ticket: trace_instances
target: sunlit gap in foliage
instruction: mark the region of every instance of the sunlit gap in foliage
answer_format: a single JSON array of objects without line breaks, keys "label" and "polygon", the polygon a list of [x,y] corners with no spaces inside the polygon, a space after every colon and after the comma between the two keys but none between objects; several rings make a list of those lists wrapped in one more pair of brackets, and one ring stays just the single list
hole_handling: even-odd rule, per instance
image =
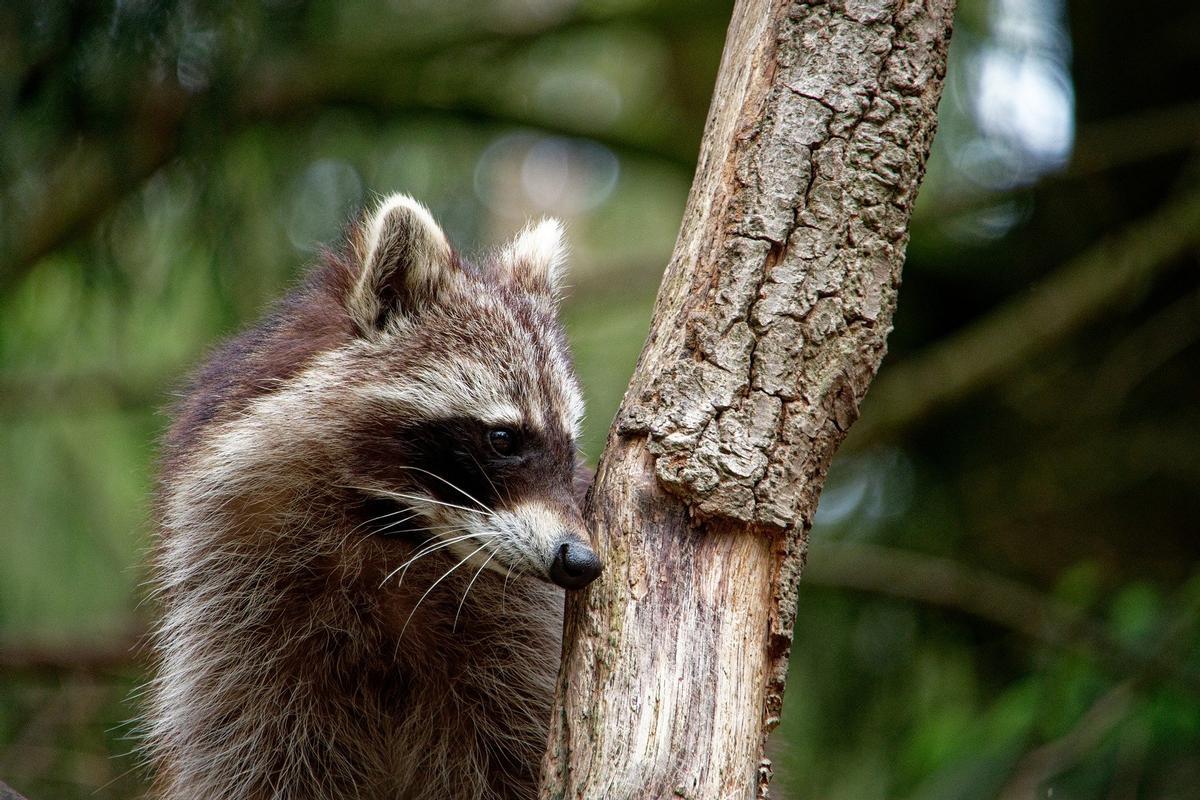
[{"label": "sunlit gap in foliage", "polygon": [[969,14],[956,31],[946,97],[942,105],[938,140],[923,201],[925,209],[937,208],[938,227],[955,238],[975,243],[1002,238],[1030,217],[1033,200],[1019,190],[1036,184],[1042,177],[1064,169],[1071,157],[1075,143],[1075,90],[1069,67],[1072,48],[1062,0],[988,0],[982,25],[974,28]]},{"label": "sunlit gap in foliage", "polygon": [[501,217],[523,218],[532,214],[553,214],[571,217],[593,210],[609,199],[616,185],[620,170],[617,157],[607,148],[592,141],[519,132],[499,137],[488,146],[478,161],[475,172],[475,190],[478,197],[492,212]]},{"label": "sunlit gap in foliage", "polygon": [[1074,92],[1068,69],[1071,46],[1063,18],[1062,0],[992,0],[989,18],[989,36],[973,55],[970,77],[975,85],[971,106],[979,135],[959,152],[958,165],[973,179],[989,189],[1003,190],[1033,183],[1041,176],[1065,166],[1074,145]]}]

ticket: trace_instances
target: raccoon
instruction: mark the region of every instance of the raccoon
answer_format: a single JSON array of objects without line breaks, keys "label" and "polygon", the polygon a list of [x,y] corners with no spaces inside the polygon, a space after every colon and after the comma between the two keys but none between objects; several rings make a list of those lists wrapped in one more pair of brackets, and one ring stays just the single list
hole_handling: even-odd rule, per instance
[{"label": "raccoon", "polygon": [[389,197],[352,229],[344,253],[330,254],[255,328],[226,344],[196,376],[182,398],[163,445],[153,575],[162,613],[153,636],[156,675],[147,688],[146,748],[155,773],[155,795],[164,798],[533,798],[547,731],[560,651],[563,591],[587,586],[602,570],[579,511],[577,439],[584,406],[556,309],[564,263],[563,231],[553,219],[529,227],[478,266],[458,255],[427,209],[407,195]]}]

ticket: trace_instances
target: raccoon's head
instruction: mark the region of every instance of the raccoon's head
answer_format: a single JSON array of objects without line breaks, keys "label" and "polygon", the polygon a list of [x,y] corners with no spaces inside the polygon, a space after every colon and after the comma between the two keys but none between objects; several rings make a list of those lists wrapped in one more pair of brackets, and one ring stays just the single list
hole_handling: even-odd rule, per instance
[{"label": "raccoon's head", "polygon": [[556,307],[565,253],[560,224],[550,219],[527,228],[508,245],[476,267],[458,256],[429,212],[410,197],[398,195],[387,198],[358,228],[340,297],[355,334],[345,357],[338,428],[346,434],[344,482],[362,492],[379,536],[417,537],[425,553],[439,547],[478,569],[537,576],[569,589],[585,587],[602,571],[579,512],[574,483],[578,465],[577,444],[583,404]]}]

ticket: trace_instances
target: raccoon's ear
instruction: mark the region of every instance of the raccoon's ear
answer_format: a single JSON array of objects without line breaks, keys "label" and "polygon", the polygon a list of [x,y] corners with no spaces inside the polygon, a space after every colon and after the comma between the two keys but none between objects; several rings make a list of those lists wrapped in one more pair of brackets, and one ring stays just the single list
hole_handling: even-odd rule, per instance
[{"label": "raccoon's ear", "polygon": [[532,223],[522,230],[501,252],[498,258],[500,271],[528,291],[547,295],[553,299],[557,298],[562,288],[567,252],[562,223],[556,219],[546,218],[536,224]]},{"label": "raccoon's ear", "polygon": [[354,242],[356,276],[346,299],[347,311],[362,333],[368,334],[384,329],[390,316],[413,312],[437,298],[455,272],[452,249],[447,238],[426,207],[408,195],[394,194],[384,199],[376,209],[367,215],[359,227]]}]

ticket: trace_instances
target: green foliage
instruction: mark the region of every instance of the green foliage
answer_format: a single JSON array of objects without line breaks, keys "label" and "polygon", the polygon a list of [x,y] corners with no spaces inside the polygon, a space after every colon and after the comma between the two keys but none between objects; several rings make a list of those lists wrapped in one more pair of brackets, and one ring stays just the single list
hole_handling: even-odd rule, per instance
[{"label": "green foliage", "polygon": [[[573,248],[571,294],[564,310],[589,406],[583,449],[596,459],[643,342],[659,278],[677,232],[728,17],[728,4],[609,0],[586,2],[269,2],[210,7],[188,2],[6,3],[0,16],[0,776],[35,799],[138,797],[145,779],[131,753],[139,669],[98,658],[146,624],[142,567],[151,529],[154,456],[173,388],[216,342],[254,320],[377,193],[403,189],[424,199],[468,253],[497,244],[534,215],[564,215]],[[779,796],[831,800],[983,800],[1032,785],[1041,798],[1191,798],[1200,782],[1200,574],[1195,571],[1200,500],[1200,421],[1195,412],[1200,306],[1194,251],[1159,263],[1123,302],[1077,315],[1070,335],[866,447],[851,440],[834,465],[812,537],[813,580],[803,583],[785,714],[771,745]],[[1076,253],[1155,214],[1164,196],[1194,184],[1187,150],[1195,145],[1196,18],[1188,6],[1130,18],[1114,1],[1073,5],[1061,20],[1057,4],[963,0],[938,137],[914,225],[888,370],[900,371],[939,345],[949,348],[940,368],[953,374],[956,336],[1003,308],[1011,312]],[[818,581],[822,544],[885,546],[948,574],[949,593],[934,601],[898,581]],[[1037,620],[1013,620],[1010,608],[981,608],[955,581],[967,575],[1032,593]],[[1055,161],[1049,127],[1019,128],[1054,116],[1045,97],[1065,99],[1073,161]],[[1048,84],[1021,84],[1016,107],[980,77],[1013,62]],[[1095,623],[1097,636],[1052,627],[1051,607]],[[39,646],[80,668],[50,669],[30,655]]]}]

